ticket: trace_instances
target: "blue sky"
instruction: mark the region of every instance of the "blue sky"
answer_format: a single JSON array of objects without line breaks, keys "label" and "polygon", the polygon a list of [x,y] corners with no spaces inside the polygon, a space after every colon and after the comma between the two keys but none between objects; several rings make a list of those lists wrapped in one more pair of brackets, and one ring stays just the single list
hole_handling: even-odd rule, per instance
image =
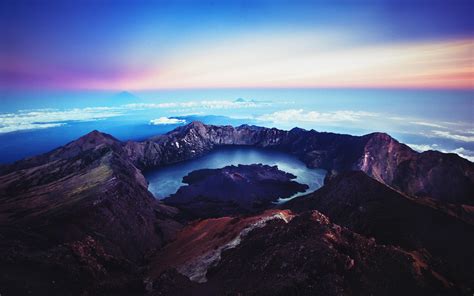
[{"label": "blue sky", "polygon": [[[474,6],[472,1],[405,0],[389,1],[164,1],[27,1],[18,0],[0,2],[0,138],[8,137],[7,151],[25,145],[24,139],[35,139],[51,132],[45,139],[57,145],[92,128],[100,128],[132,138],[132,133],[126,129],[152,131],[155,124],[172,127],[189,115],[203,116],[214,115],[225,116],[221,123],[247,122],[283,128],[298,126],[311,129],[357,134],[379,131],[388,132],[419,150],[434,149],[457,153],[474,160]],[[130,91],[132,95],[120,96],[121,91]],[[234,102],[239,98],[245,99],[243,103]]]},{"label": "blue sky", "polygon": [[[78,89],[135,90],[173,88],[271,87],[331,87],[472,88],[472,43],[474,23],[472,1],[402,1],[152,1],[2,1],[0,12],[0,61],[1,88],[6,89]],[[354,59],[360,61],[358,65],[353,64]]]}]

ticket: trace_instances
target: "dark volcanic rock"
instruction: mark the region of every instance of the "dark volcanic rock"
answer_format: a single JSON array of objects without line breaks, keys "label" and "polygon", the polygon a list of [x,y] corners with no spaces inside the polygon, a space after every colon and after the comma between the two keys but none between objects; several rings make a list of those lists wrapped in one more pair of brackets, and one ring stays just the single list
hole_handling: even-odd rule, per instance
[{"label": "dark volcanic rock", "polygon": [[165,203],[176,207],[191,215],[193,217],[217,217],[231,215],[247,214],[264,210],[272,205],[272,202],[280,198],[286,198],[298,192],[304,192],[309,186],[292,181],[297,176],[278,170],[277,166],[271,166],[259,164],[247,165],[229,166],[219,169],[207,169],[197,170],[192,172],[183,178],[183,182],[190,185],[183,186],[174,194],[164,200]]},{"label": "dark volcanic rock", "polygon": [[[206,273],[209,268],[219,262],[222,251],[235,247],[253,229],[264,226],[267,223],[272,220],[290,221],[293,216],[290,211],[284,210],[271,209],[257,215],[248,216],[224,217],[196,220],[184,227],[177,235],[175,240],[165,246],[159,251],[155,255],[151,261],[149,270],[147,277],[153,282],[168,270],[177,270],[182,274],[196,282],[206,282]],[[158,289],[161,291],[161,284]]]},{"label": "dark volcanic rock", "polygon": [[51,294],[69,294],[96,293],[102,290],[109,290],[126,293],[130,289],[141,289],[138,267],[143,263],[144,256],[161,246],[180,225],[171,219],[177,210],[160,204],[148,191],[146,181],[141,173],[131,162],[124,158],[121,143],[109,135],[93,132],[77,140],[44,155],[24,160],[10,166],[0,176],[0,255],[0,285],[2,293],[15,295],[32,293],[36,295]]},{"label": "dark volcanic rock", "polygon": [[[380,245],[371,240],[332,223],[327,217],[316,211],[310,211],[295,217],[288,224],[281,220],[270,220],[266,226],[252,230],[236,247],[223,252],[219,263],[207,271],[207,282],[198,285],[186,280],[183,276],[173,272],[161,273],[153,282],[154,289],[150,295],[327,295],[455,295],[461,291],[451,285],[440,275],[434,272],[419,253],[405,251],[397,247]],[[199,249],[201,242],[198,241],[194,246]]]},{"label": "dark volcanic rock", "polygon": [[380,181],[413,196],[430,197],[444,201],[468,204],[474,204],[474,164],[456,155],[437,152],[418,153],[384,133],[374,133],[359,137],[339,134],[310,131],[297,128],[287,131],[244,125],[238,127],[205,125],[199,122],[194,122],[188,125],[178,128],[165,135],[159,136],[143,142],[127,142],[124,148],[128,156],[138,168],[148,168],[195,158],[210,151],[215,147],[223,145],[247,145],[283,151],[296,155],[310,167],[325,169],[333,174],[354,170],[360,170]]},{"label": "dark volcanic rock", "polygon": [[[465,208],[460,207],[458,211],[453,211],[452,207],[433,204],[422,199],[414,199],[396,191],[373,179],[362,172],[347,172],[332,178],[320,189],[308,195],[295,198],[283,206],[298,212],[304,212],[310,210],[318,210],[330,217],[333,222],[369,237],[374,237],[380,243],[400,246],[407,250],[413,251],[428,252],[432,263],[436,267],[437,271],[458,286],[473,287],[474,283],[474,225],[463,216],[473,216],[473,212]],[[460,215],[459,210],[466,212]]]},{"label": "dark volcanic rock", "polygon": [[[222,261],[208,273],[208,283],[197,285],[170,270],[161,274],[152,285],[158,294],[213,294],[281,294],[285,293],[351,295],[421,294],[438,295],[456,292],[472,295],[473,279],[472,207],[474,195],[474,164],[456,155],[433,152],[418,153],[385,134],[376,133],[358,137],[297,129],[286,131],[244,125],[236,128],[229,126],[213,126],[194,122],[168,133],[143,142],[120,142],[111,136],[95,131],[51,152],[0,167],[0,293],[7,295],[51,295],[144,294],[143,279],[148,256],[172,239],[181,226],[177,221],[180,211],[154,199],[140,170],[195,158],[221,145],[248,145],[287,152],[297,156],[309,166],[327,169],[330,173],[327,184],[313,195],[289,205],[301,214],[289,223],[286,218],[260,225],[262,216],[223,218],[219,225],[225,225],[218,234],[213,231],[217,219],[197,222],[198,229],[208,229],[198,236],[188,235],[184,240],[192,248],[197,241],[207,246],[198,250],[222,250],[215,243],[224,241],[234,247],[222,253]],[[336,222],[374,240],[367,238],[328,222],[327,218],[311,209],[318,209],[327,214]],[[253,200],[245,186],[241,187],[245,202]],[[233,237],[229,229],[240,232],[241,236]],[[350,171],[366,172],[372,179],[362,173],[346,173]],[[229,210],[220,204],[220,209]]]}]

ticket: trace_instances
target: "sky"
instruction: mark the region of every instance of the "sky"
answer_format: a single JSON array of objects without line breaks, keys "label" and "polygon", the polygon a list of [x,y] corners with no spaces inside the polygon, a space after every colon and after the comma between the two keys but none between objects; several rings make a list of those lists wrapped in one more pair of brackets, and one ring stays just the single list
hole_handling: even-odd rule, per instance
[{"label": "sky", "polygon": [[188,0],[161,1],[85,0],[78,1],[4,0],[0,2],[0,163],[47,151],[94,129],[111,133],[123,140],[138,139],[160,133],[195,119],[217,124],[235,124],[246,123],[289,129],[294,127],[360,135],[377,131],[386,132],[418,151],[437,150],[456,153],[474,162],[474,2],[470,0],[381,0],[321,1],[243,0],[210,1]]},{"label": "sky", "polygon": [[235,88],[413,88],[472,89],[474,73],[474,17],[472,1],[454,0],[302,1],[257,0],[253,1],[124,1],[87,0],[81,1],[3,0],[0,5],[0,90],[124,90],[135,91],[159,89]]}]

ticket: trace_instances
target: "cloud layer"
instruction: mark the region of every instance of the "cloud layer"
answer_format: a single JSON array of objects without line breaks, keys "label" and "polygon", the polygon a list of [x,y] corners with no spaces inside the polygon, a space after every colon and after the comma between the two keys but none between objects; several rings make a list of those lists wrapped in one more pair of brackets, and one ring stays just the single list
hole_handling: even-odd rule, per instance
[{"label": "cloud layer", "polygon": [[[113,107],[99,107],[77,108],[64,110],[54,109],[21,110],[17,112],[0,114],[0,134],[5,133],[26,130],[50,128],[64,125],[68,122],[87,121],[92,121],[125,115],[135,111],[159,109],[168,110],[176,109],[182,112],[192,112],[198,110],[229,110],[251,108],[262,108],[271,105],[271,102],[267,102],[254,100],[238,99],[236,100],[210,100],[175,102],[149,103],[141,103],[129,104]],[[183,122],[172,123],[173,119],[166,120],[164,116],[157,119],[153,119],[149,124],[174,124]]]},{"label": "cloud layer", "polygon": [[302,122],[325,123],[331,123],[346,122],[359,121],[363,118],[370,117],[374,117],[378,114],[369,112],[359,111],[349,111],[345,110],[330,112],[306,111],[302,109],[289,109],[287,110],[277,111],[273,113],[262,115],[256,118],[259,120],[271,122],[276,123],[295,123]]},{"label": "cloud layer", "polygon": [[[18,131],[52,128],[62,126],[72,122],[93,121],[126,115],[131,116],[144,116],[138,114],[150,114],[156,109],[159,117],[151,119],[144,118],[144,124],[148,121],[149,125],[162,125],[185,124],[186,120],[169,116],[186,113],[191,114],[201,113],[207,115],[213,114],[217,110],[225,110],[224,114],[228,116],[240,116],[232,110],[242,109],[254,109],[250,111],[245,110],[245,114],[250,119],[259,122],[263,125],[284,128],[299,127],[359,134],[375,131],[383,131],[393,134],[406,135],[425,138],[428,144],[410,144],[412,148],[419,151],[436,150],[444,152],[455,153],[469,160],[474,160],[474,152],[472,152],[474,140],[474,133],[471,122],[438,122],[422,118],[411,118],[378,113],[354,110],[342,110],[324,111],[301,109],[286,109],[265,113],[265,110],[275,110],[277,105],[270,102],[251,100],[239,99],[237,100],[210,100],[175,102],[147,103],[130,104],[113,107],[100,107],[78,108],[64,110],[52,109],[22,110],[17,112],[0,114],[0,134]],[[148,110],[152,112],[139,113]],[[253,113],[257,115],[247,115]]]},{"label": "cloud layer", "polygon": [[470,135],[461,134],[452,132],[453,131],[447,131],[436,130],[432,131],[434,136],[438,137],[443,138],[449,139],[461,142],[474,142],[474,136]]},{"label": "cloud layer", "polygon": [[48,109],[26,110],[21,110],[15,113],[10,113],[0,114],[0,134],[5,133],[25,130],[51,128],[60,126],[72,121],[92,121],[119,116],[123,114],[121,111],[114,108],[104,107],[95,107],[93,108],[78,108],[66,110]]},{"label": "cloud layer", "polygon": [[406,144],[409,146],[413,149],[419,152],[422,152],[430,150],[434,150],[439,151],[445,153],[454,153],[472,162],[474,162],[474,151],[469,150],[462,147],[461,147],[454,149],[449,150],[447,149],[442,149],[436,144]]},{"label": "cloud layer", "polygon": [[150,124],[153,125],[163,125],[180,124],[185,124],[187,120],[174,118],[165,117],[161,117],[159,118],[150,120]]},{"label": "cloud layer", "polygon": [[201,109],[234,109],[251,108],[262,107],[271,105],[271,102],[265,102],[261,101],[251,100],[237,99],[239,100],[205,100],[199,101],[177,102],[151,103],[141,103],[129,104],[122,106],[123,108],[136,110],[155,109],[177,108],[194,109],[198,108]]}]

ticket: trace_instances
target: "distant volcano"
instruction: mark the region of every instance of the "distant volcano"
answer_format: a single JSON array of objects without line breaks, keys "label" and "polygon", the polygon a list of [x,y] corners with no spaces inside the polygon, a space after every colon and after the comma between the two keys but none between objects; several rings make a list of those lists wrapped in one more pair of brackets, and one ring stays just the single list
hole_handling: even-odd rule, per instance
[{"label": "distant volcano", "polygon": [[123,105],[128,104],[135,103],[140,100],[140,98],[133,94],[127,91],[123,91],[119,93],[118,93],[110,98],[111,104],[116,105]]}]

